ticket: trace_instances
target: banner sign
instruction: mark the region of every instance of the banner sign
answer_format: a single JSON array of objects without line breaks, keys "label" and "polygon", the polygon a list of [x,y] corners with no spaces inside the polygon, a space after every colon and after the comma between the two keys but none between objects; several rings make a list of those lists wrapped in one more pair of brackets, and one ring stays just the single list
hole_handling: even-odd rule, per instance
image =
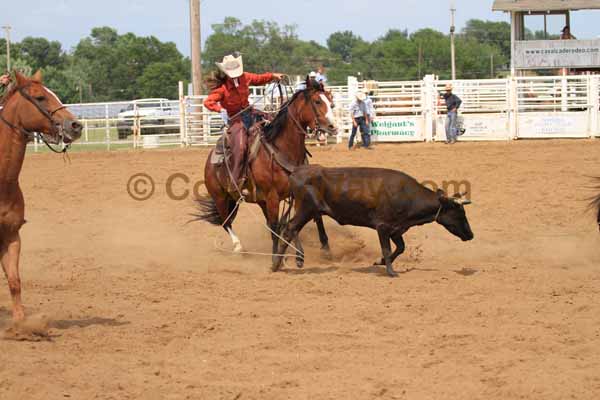
[{"label": "banner sign", "polygon": [[383,142],[412,141],[419,141],[424,140],[423,135],[422,118],[417,117],[413,118],[401,117],[395,118],[376,118],[373,122],[371,128],[372,141]]},{"label": "banner sign", "polygon": [[519,138],[539,138],[562,137],[588,137],[588,116],[586,112],[573,112],[569,113],[530,113],[519,116],[518,125]]},{"label": "banner sign", "polygon": [[[509,120],[507,114],[461,114],[463,121],[463,126],[465,133],[460,138],[460,140],[504,140],[508,139],[510,135],[509,128]],[[435,141],[446,141],[445,127],[446,121],[446,116],[444,115],[437,118],[436,134]]]},{"label": "banner sign", "polygon": [[517,69],[542,69],[565,68],[597,68],[600,64],[600,39],[594,40],[547,40],[525,41],[517,41],[515,44],[514,62]]}]

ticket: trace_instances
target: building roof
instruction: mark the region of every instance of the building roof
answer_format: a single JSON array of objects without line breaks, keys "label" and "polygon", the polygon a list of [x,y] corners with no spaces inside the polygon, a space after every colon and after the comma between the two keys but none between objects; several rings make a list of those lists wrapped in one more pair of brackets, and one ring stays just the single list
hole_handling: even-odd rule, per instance
[{"label": "building roof", "polygon": [[551,11],[570,10],[593,9],[600,9],[600,0],[494,0],[492,11],[520,11],[524,12],[533,11]]}]

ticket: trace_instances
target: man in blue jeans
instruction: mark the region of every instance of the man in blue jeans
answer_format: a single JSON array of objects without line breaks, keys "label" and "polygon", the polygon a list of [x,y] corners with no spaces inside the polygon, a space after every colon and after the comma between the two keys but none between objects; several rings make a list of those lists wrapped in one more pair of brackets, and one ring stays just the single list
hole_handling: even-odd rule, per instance
[{"label": "man in blue jeans", "polygon": [[359,91],[356,95],[356,99],[350,104],[350,112],[352,119],[353,126],[349,142],[349,149],[353,149],[355,135],[360,127],[362,138],[362,144],[364,148],[369,148],[370,144],[370,112],[369,105],[365,102],[366,98],[366,94],[362,91]]},{"label": "man in blue jeans", "polygon": [[446,144],[452,144],[456,143],[458,134],[457,119],[458,116],[457,113],[462,101],[460,98],[452,93],[453,87],[450,83],[445,86],[445,93],[440,96],[445,100],[445,102],[447,109],[447,118],[445,127],[446,131]]}]

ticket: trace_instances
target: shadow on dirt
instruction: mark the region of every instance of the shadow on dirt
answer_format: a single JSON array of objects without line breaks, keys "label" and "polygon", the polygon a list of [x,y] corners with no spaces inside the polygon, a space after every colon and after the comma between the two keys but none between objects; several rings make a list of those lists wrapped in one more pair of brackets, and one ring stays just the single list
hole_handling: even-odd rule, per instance
[{"label": "shadow on dirt", "polygon": [[[386,277],[388,276],[386,272],[385,266],[377,265],[370,265],[372,266],[357,268],[353,268],[352,271],[365,274],[373,274]],[[424,272],[435,272],[440,270],[435,269],[413,268],[409,268],[405,269],[395,268],[394,271],[400,275],[409,273],[417,271]]]},{"label": "shadow on dirt", "polygon": [[300,268],[302,269],[297,268],[291,269],[293,267],[288,267],[287,269],[283,269],[280,271],[290,275],[305,275],[316,274],[314,275],[326,274],[335,272],[340,268],[332,266],[331,267],[323,268],[314,267],[308,268]]},{"label": "shadow on dirt", "polygon": [[50,322],[50,327],[53,328],[63,330],[69,329],[74,327],[85,328],[92,326],[101,326],[118,327],[130,324],[130,322],[124,321],[119,321],[115,319],[109,318],[93,317],[91,318],[75,320],[59,320]]}]

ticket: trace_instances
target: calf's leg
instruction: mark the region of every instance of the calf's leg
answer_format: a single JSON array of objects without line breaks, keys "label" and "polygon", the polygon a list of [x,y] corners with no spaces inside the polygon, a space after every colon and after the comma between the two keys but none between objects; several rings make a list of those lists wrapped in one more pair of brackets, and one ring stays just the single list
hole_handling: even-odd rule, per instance
[{"label": "calf's leg", "polygon": [[[402,254],[405,250],[405,243],[403,239],[402,234],[397,233],[391,236],[391,238],[396,246],[396,247],[395,251],[390,255],[390,260],[392,264],[393,264],[397,257]],[[380,265],[385,265],[385,259],[382,258],[379,264]]]},{"label": "calf's leg", "polygon": [[[288,243],[296,239],[299,233],[306,224],[312,219],[312,214],[301,207],[297,210],[296,214],[289,223],[282,236],[285,241],[281,241],[277,252],[277,256],[274,257],[272,268],[273,272],[278,271],[282,264],[284,255],[288,247]],[[304,261],[304,257],[302,257],[302,262]],[[303,251],[300,247],[298,250]],[[297,256],[298,258],[298,251]]]},{"label": "calf's leg", "polygon": [[298,268],[303,268],[304,264],[304,250],[300,239],[298,234],[297,233],[294,244],[296,248],[296,264]]},{"label": "calf's leg", "polygon": [[390,237],[389,233],[386,228],[381,227],[377,227],[377,231],[382,251],[383,257],[384,262],[386,266],[386,271],[388,275],[392,277],[396,277],[397,273],[393,269],[391,259],[391,255]]},{"label": "calf's leg", "polygon": [[321,245],[321,250],[326,251],[324,252],[329,252],[330,250],[327,233],[326,233],[322,217],[321,215],[317,216],[314,220],[317,226],[319,237],[319,238]]}]

